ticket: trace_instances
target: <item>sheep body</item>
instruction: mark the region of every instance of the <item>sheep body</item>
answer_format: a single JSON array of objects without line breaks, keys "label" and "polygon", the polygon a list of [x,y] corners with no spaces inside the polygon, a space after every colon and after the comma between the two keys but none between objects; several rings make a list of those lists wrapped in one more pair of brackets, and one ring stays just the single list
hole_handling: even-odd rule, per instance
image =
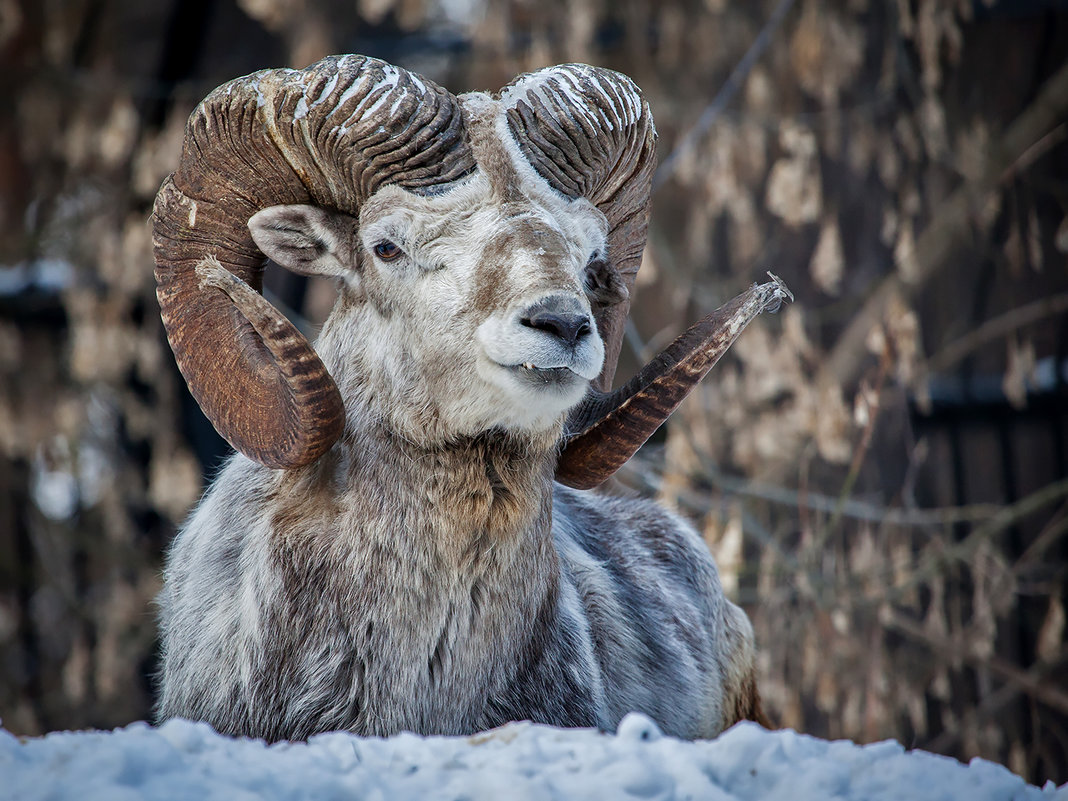
[{"label": "sheep body", "polygon": [[[723,596],[710,554],[690,526],[649,501],[609,498],[556,485],[547,491],[551,451],[541,454],[541,470],[529,471],[530,449],[486,437],[431,453],[399,450],[386,484],[374,480],[382,466],[364,458],[334,458],[298,477],[265,469],[237,455],[224,470],[170,552],[164,607],[165,674],[160,714],[206,720],[222,732],[276,739],[300,738],[339,728],[377,736],[408,730],[428,734],[468,734],[518,719],[611,730],[628,711],[643,711],[676,737],[712,736],[729,722],[751,667],[749,620]],[[350,454],[372,451],[382,444],[359,437]],[[403,492],[424,496],[423,504],[398,506]],[[350,489],[341,498],[331,490],[341,483]],[[531,494],[529,484],[538,477],[543,488]],[[442,510],[465,509],[463,518]]]},{"label": "sheep body", "polygon": [[[223,732],[278,740],[341,728],[368,735],[470,733],[518,719],[611,730],[627,712],[641,711],[677,737],[711,736],[737,719],[759,713],[753,678],[752,630],[745,615],[724,597],[714,563],[696,532],[678,517],[646,501],[614,499],[554,484],[565,424],[594,381],[611,381],[605,354],[617,349],[629,291],[618,265],[634,262],[633,243],[644,238],[644,210],[628,202],[628,153],[652,154],[648,108],[623,77],[576,65],[519,80],[501,101],[480,93],[451,98],[380,62],[329,59],[312,69],[326,94],[339,94],[337,110],[300,104],[309,84],[288,74],[249,78],[212,94],[190,121],[196,137],[250,120],[255,137],[226,139],[219,163],[277,168],[273,149],[283,140],[297,176],[313,175],[328,159],[299,151],[323,123],[349,114],[353,96],[332,77],[344,68],[371,116],[355,127],[381,142],[388,112],[433,116],[422,108],[436,97],[465,135],[452,141],[466,148],[442,188],[426,191],[370,181],[357,211],[299,201],[307,179],[273,190],[283,205],[197,199],[216,175],[196,172],[216,140],[199,141],[157,200],[157,274],[164,319],[184,373],[214,423],[244,450],[227,463],[170,548],[161,598],[162,664],[159,716],[204,719]],[[313,350],[249,283],[257,273],[230,266],[254,262],[259,253],[298,273],[334,277],[340,294]],[[524,111],[523,103],[578,103],[580,79],[593,98],[578,138],[598,120],[620,143],[591,138],[575,152],[595,165],[574,174],[588,178],[607,168],[603,205],[553,186],[544,175],[573,180],[545,155],[563,153]],[[428,170],[417,149],[398,138],[385,143],[412,163],[408,174],[415,185]],[[380,73],[395,77],[390,90],[423,93],[380,103],[371,78]],[[347,174],[334,178],[339,198],[350,191]],[[619,114],[610,122],[604,103],[619,101]],[[211,243],[242,241],[228,251]]]}]

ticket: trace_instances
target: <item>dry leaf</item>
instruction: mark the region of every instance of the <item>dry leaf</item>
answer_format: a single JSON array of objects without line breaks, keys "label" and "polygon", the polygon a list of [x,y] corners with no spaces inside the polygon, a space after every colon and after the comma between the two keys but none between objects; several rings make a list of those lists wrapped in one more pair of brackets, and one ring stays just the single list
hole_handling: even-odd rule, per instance
[{"label": "dry leaf", "polygon": [[787,154],[775,162],[769,174],[765,203],[769,210],[793,228],[819,219],[822,207],[822,191],[817,154],[818,150],[816,138],[812,131],[797,124],[784,124],[780,133],[780,145]]},{"label": "dry leaf", "polygon": [[913,15],[911,3],[907,0],[897,0],[897,13],[900,35],[905,39],[911,39],[915,34],[915,19]]},{"label": "dry leaf", "polygon": [[920,141],[916,133],[914,121],[909,114],[902,113],[898,118],[894,126],[894,131],[896,143],[910,161],[915,161],[921,157]]},{"label": "dry leaf", "polygon": [[841,236],[836,217],[828,217],[822,226],[820,236],[809,266],[811,276],[816,285],[827,294],[836,296],[840,293],[844,264]]},{"label": "dry leaf", "polygon": [[899,222],[899,216],[897,210],[892,206],[887,206],[883,211],[883,216],[880,231],[880,240],[884,245],[889,246],[894,244],[897,237]]},{"label": "dry leaf", "polygon": [[1068,253],[1068,216],[1065,216],[1058,227],[1054,240],[1057,250],[1063,253]]},{"label": "dry leaf", "polygon": [[736,505],[731,507],[730,516],[721,528],[714,516],[710,515],[704,534],[705,540],[715,559],[724,591],[730,597],[737,597],[741,571],[745,568],[743,531],[740,507]]},{"label": "dry leaf", "polygon": [[1019,344],[1014,336],[1009,340],[1007,348],[1007,367],[1002,383],[1002,388],[1009,402],[1014,408],[1021,409],[1026,407],[1028,387],[1034,373],[1036,361],[1033,343],[1028,339]]},{"label": "dry leaf", "polygon": [[153,454],[150,466],[149,495],[153,503],[162,510],[173,520],[181,520],[198,497],[202,488],[200,467],[194,456],[184,448],[178,448],[169,453],[158,452]]},{"label": "dry leaf", "polygon": [[991,138],[989,124],[983,120],[978,120],[964,128],[958,133],[954,147],[956,164],[958,169],[967,180],[974,182],[981,179],[988,166],[990,158]]},{"label": "dry leaf", "polygon": [[816,407],[815,439],[819,455],[830,463],[845,464],[850,460],[853,450],[851,435],[853,430],[852,419],[843,398],[841,389],[838,385],[825,384],[819,392]]},{"label": "dry leaf", "polygon": [[864,33],[858,26],[830,9],[810,0],[805,6],[790,43],[790,61],[799,83],[804,90],[821,101],[824,106],[836,106],[840,93],[854,81],[863,63]]},{"label": "dry leaf", "polygon": [[881,180],[886,187],[894,187],[897,183],[902,171],[901,156],[898,148],[894,142],[885,143],[878,149],[876,163],[878,173]]},{"label": "dry leaf", "polygon": [[911,219],[906,219],[903,224],[899,227],[897,239],[894,248],[894,257],[895,265],[903,281],[910,283],[916,282],[920,274],[920,267],[916,255],[915,239]]},{"label": "dry leaf", "polygon": [[[928,90],[939,88],[942,82],[942,61],[943,53],[948,53],[950,61],[957,61],[962,40],[962,34],[956,18],[954,8],[943,0],[920,0],[916,18],[916,42],[921,64],[921,74],[924,85]],[[899,7],[907,3],[899,3]]]},{"label": "dry leaf", "polygon": [[775,105],[775,89],[767,70],[759,65],[754,67],[745,84],[745,104],[750,110],[768,113],[773,113]]},{"label": "dry leaf", "polygon": [[1028,774],[1031,759],[1030,761],[1027,748],[1023,743],[1015,742],[1010,745],[1007,767],[1016,774],[1023,776]]},{"label": "dry leaf", "polygon": [[934,159],[941,159],[948,151],[948,139],[945,109],[934,94],[927,94],[921,103],[918,116],[920,130],[928,156]]},{"label": "dry leaf", "polygon": [[817,686],[815,694],[815,701],[817,708],[826,713],[834,711],[839,705],[838,701],[837,684],[834,673],[828,670],[823,670],[818,672]]},{"label": "dry leaf", "polygon": [[866,428],[875,418],[878,411],[878,396],[874,389],[866,380],[862,380],[859,387],[854,400],[854,424],[859,428]]},{"label": "dry leaf", "polygon": [[111,169],[121,166],[128,161],[136,143],[140,125],[137,110],[129,97],[122,96],[116,99],[113,103],[108,117],[98,135],[97,149],[104,166]]},{"label": "dry leaf", "polygon": [[239,7],[250,17],[256,20],[270,30],[278,30],[293,20],[294,16],[303,9],[303,4],[297,0],[238,0]]},{"label": "dry leaf", "polygon": [[817,220],[821,210],[822,196],[820,181],[814,160],[800,157],[779,159],[773,166],[769,177],[765,203],[769,210],[793,228]]},{"label": "dry leaf", "polygon": [[920,332],[919,319],[915,311],[906,305],[901,296],[894,294],[887,303],[884,313],[885,333],[895,359],[894,374],[902,384],[911,385],[917,373],[917,367],[920,357]]},{"label": "dry leaf", "polygon": [[1055,664],[1059,659],[1064,647],[1064,640],[1066,617],[1064,605],[1059,590],[1051,594],[1048,610],[1043,623],[1038,633],[1036,648],[1036,653],[1039,661],[1049,664]]}]

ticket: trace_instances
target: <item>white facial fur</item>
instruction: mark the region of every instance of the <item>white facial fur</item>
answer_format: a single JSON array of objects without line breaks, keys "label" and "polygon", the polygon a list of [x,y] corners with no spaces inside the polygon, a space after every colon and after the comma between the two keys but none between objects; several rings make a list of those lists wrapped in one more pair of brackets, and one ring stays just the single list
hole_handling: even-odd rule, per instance
[{"label": "white facial fur", "polygon": [[[259,248],[276,262],[301,272],[341,276],[344,288],[342,298],[324,327],[317,347],[340,385],[353,365],[390,421],[407,436],[436,439],[478,434],[493,427],[541,434],[561,424],[564,414],[584,396],[590,381],[600,373],[604,352],[584,289],[584,271],[592,254],[605,251],[606,220],[587,200],[571,201],[549,192],[503,203],[496,199],[484,174],[478,173],[440,197],[423,197],[394,186],[383,187],[364,204],[359,220],[307,206],[272,207],[256,214],[248,223]],[[525,311],[547,298],[574,315],[588,318],[589,334],[572,343],[523,322]],[[400,249],[396,255],[384,243]]]}]

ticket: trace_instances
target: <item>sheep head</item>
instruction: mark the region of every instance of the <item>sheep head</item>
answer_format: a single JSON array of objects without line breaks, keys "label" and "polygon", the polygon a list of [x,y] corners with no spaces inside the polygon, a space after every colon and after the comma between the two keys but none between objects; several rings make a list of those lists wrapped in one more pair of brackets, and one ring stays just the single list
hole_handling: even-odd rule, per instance
[{"label": "sheep head", "polygon": [[[566,411],[580,401],[603,368],[604,349],[586,290],[605,250],[605,217],[586,200],[501,194],[499,182],[481,169],[445,193],[426,197],[396,186],[384,186],[364,203],[358,218],[308,205],[280,205],[261,210],[249,220],[249,229],[260,250],[278,264],[301,273],[336,276],[341,282],[341,298],[324,326],[317,345],[346,399],[374,397],[361,403],[405,438],[429,445],[477,435],[494,428],[526,434],[548,434],[551,447]],[[488,143],[471,138],[478,164]]]},{"label": "sheep head", "polygon": [[[201,102],[189,119],[180,165],[159,190],[153,216],[157,291],[167,335],[190,390],[220,434],[245,455],[269,467],[290,468],[310,464],[329,449],[344,429],[346,385],[341,390],[305,337],[259,296],[266,255],[292,271],[340,278],[343,294],[320,338],[320,351],[362,337],[384,350],[378,364],[394,367],[393,381],[411,388],[416,406],[435,405],[449,436],[494,427],[556,432],[569,409],[574,409],[557,476],[576,486],[592,486],[614,471],[670,413],[641,387],[628,398],[610,393],[632,289],[645,241],[656,137],[647,103],[625,75],[584,65],[562,65],[522,76],[495,95],[476,93],[456,97],[429,81],[375,59],[345,55],[325,59],[304,70],[267,70],[222,85]],[[683,394],[700,378],[668,366],[655,377]]]}]

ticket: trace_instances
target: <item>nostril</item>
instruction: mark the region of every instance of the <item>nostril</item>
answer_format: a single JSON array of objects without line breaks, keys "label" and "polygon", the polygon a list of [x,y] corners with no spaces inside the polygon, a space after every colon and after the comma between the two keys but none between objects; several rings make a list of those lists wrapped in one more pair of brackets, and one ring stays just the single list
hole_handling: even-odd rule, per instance
[{"label": "nostril", "polygon": [[562,313],[545,310],[540,310],[524,316],[519,320],[522,325],[546,332],[564,341],[570,345],[576,344],[579,339],[590,334],[592,330],[588,316],[584,314],[576,314]]}]

